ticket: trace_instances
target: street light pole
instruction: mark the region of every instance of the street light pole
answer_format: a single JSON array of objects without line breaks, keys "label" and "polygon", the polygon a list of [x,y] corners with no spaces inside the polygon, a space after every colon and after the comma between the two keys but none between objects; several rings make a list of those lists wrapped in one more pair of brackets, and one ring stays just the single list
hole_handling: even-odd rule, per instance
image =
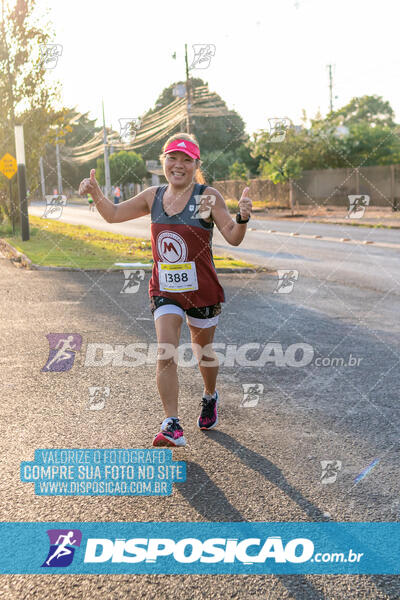
[{"label": "street light pole", "polygon": [[189,75],[188,59],[187,50],[187,44],[185,44],[185,54],[186,76],[186,108],[187,112],[186,119],[186,129],[188,134],[192,133],[191,132],[191,122],[190,118],[191,102],[191,87]]},{"label": "street light pole", "polygon": [[104,101],[102,100],[103,124],[103,131],[104,153],[105,179],[105,196],[110,200],[111,192],[110,169],[109,165],[109,161],[107,141],[107,135],[105,123],[104,105]]},{"label": "street light pole", "polygon": [[328,64],[330,65],[327,65],[329,73],[329,87],[330,105],[330,112],[333,112],[333,85],[332,68],[332,64]]},{"label": "street light pole", "polygon": [[43,157],[41,156],[39,160],[40,172],[41,183],[42,197],[43,201],[45,201],[45,179],[44,174]]},{"label": "street light pole", "polygon": [[62,179],[61,170],[60,153],[58,141],[58,137],[57,136],[56,145],[56,153],[57,173],[57,181],[58,185],[57,186],[58,190],[58,194],[61,195],[63,194]]}]

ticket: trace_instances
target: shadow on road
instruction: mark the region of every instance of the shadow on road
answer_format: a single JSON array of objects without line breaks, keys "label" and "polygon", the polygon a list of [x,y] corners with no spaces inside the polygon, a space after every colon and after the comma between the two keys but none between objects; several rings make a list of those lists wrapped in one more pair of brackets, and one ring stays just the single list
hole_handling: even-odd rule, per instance
[{"label": "shadow on road", "polygon": [[[211,479],[203,468],[196,463],[186,460],[187,474],[186,483],[176,484],[177,489],[193,508],[208,521],[215,522],[245,521],[244,517],[229,501],[225,495]],[[279,468],[263,456],[244,446],[230,435],[220,431],[203,432],[240,459],[245,466],[260,474],[273,484],[278,487],[306,513],[311,522],[330,521],[323,514],[320,509],[306,498],[287,481]],[[327,598],[323,593],[315,588],[305,575],[275,575],[295,600],[326,600]],[[399,600],[399,585],[397,576],[362,575],[370,580],[372,586],[375,586],[384,593],[387,600]],[[317,577],[338,577],[335,575],[318,575]],[[356,575],[346,577],[360,577]]]},{"label": "shadow on road", "polygon": [[324,516],[322,511],[306,498],[289,483],[278,467],[265,457],[249,449],[241,444],[231,436],[221,431],[215,431],[211,432],[205,432],[205,434],[234,454],[242,461],[245,466],[255,471],[279,488],[305,512],[310,520],[323,521],[329,520]]},{"label": "shadow on road", "polygon": [[[175,484],[177,488],[182,495],[198,513],[202,515],[206,520],[215,522],[246,521],[241,514],[229,501],[225,495],[209,477],[205,470],[194,462],[186,461],[187,473],[187,478],[186,483],[179,484]],[[313,586],[304,575],[277,575],[277,577],[290,593],[292,598],[299,600],[325,600],[326,597]],[[245,448],[229,436],[225,434],[221,434],[239,446]],[[264,458],[252,452],[254,456],[264,460]],[[213,432],[213,439],[218,440],[214,435],[222,432]],[[193,493],[193,489],[197,490]]]}]

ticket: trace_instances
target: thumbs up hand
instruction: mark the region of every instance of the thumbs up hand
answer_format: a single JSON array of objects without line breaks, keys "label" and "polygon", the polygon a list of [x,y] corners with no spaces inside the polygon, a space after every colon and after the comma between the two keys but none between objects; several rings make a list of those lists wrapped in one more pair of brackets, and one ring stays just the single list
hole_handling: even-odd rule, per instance
[{"label": "thumbs up hand", "polygon": [[93,196],[100,191],[101,192],[100,188],[97,181],[95,177],[95,169],[91,169],[90,174],[90,178],[86,178],[81,181],[79,188],[79,195],[83,196],[89,193]]},{"label": "thumbs up hand", "polygon": [[246,187],[243,191],[240,199],[238,205],[239,203],[239,211],[242,219],[245,220],[249,218],[251,214],[252,208],[252,200],[245,195],[248,193],[249,187]]}]

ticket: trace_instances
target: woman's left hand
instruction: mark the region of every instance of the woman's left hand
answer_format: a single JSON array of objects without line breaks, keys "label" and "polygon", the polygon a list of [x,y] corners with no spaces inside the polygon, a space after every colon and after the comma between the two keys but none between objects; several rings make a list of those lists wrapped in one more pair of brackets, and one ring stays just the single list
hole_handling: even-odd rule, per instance
[{"label": "woman's left hand", "polygon": [[245,195],[248,193],[249,187],[246,187],[243,191],[240,199],[238,205],[239,203],[239,211],[242,219],[245,220],[249,218],[251,214],[252,208],[252,200]]}]

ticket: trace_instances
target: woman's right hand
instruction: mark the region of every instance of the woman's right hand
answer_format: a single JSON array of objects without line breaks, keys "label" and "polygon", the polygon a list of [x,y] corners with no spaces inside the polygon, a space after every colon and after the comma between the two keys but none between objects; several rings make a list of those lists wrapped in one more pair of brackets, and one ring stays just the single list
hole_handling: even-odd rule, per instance
[{"label": "woman's right hand", "polygon": [[90,174],[90,178],[83,179],[79,186],[79,190],[78,192],[80,196],[84,196],[89,193],[94,197],[98,192],[102,192],[95,177],[95,169],[91,169]]}]

